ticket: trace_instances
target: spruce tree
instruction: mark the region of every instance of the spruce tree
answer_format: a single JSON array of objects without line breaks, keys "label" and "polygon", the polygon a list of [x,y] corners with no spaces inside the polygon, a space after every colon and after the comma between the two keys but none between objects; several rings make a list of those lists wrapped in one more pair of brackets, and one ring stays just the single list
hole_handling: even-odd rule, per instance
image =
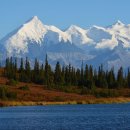
[{"label": "spruce tree", "polygon": [[24,67],[23,58],[21,58],[20,66],[19,71],[21,74],[24,70]]},{"label": "spruce tree", "polygon": [[117,77],[118,87],[123,87],[123,79],[124,81],[123,76],[123,68],[121,66],[120,69],[118,71]]},{"label": "spruce tree", "polygon": [[26,82],[30,82],[31,80],[31,70],[30,63],[27,57],[26,56],[25,69],[25,73],[26,77],[24,78],[26,78]]},{"label": "spruce tree", "polygon": [[65,85],[67,85],[68,87],[69,83],[69,70],[67,65],[65,68]]},{"label": "spruce tree", "polygon": [[48,63],[47,55],[46,54],[45,65],[45,71],[44,75],[45,77],[44,82],[46,86],[47,84],[47,86],[49,89],[52,85],[53,87],[53,82],[54,78],[53,77],[53,73],[51,69],[51,67]]},{"label": "spruce tree", "polygon": [[16,73],[17,73],[17,58],[15,58],[14,68]]},{"label": "spruce tree", "polygon": [[115,79],[114,68],[112,68],[106,75],[107,82],[108,84],[108,88],[115,88],[116,86]]},{"label": "spruce tree", "polygon": [[24,65],[24,63],[23,58],[21,58],[19,71],[19,80],[23,82],[26,80],[24,80],[25,78]]},{"label": "spruce tree", "polygon": [[9,58],[6,58],[5,68],[4,71],[4,75],[9,78],[10,70],[11,69],[10,66]]},{"label": "spruce tree", "polygon": [[89,72],[88,65],[86,63],[84,74],[84,79],[86,82],[89,78]]},{"label": "spruce tree", "polygon": [[130,71],[128,67],[127,79],[127,83],[129,88],[130,88]]},{"label": "spruce tree", "polygon": [[80,86],[83,86],[84,84],[84,70],[83,66],[83,62],[82,60],[81,70],[81,74],[80,77],[81,75],[80,80]]},{"label": "spruce tree", "polygon": [[93,68],[90,64],[89,69],[89,80],[91,80],[92,82],[93,78]]},{"label": "spruce tree", "polygon": [[73,66],[72,68],[71,80],[71,84],[75,86],[77,86],[77,81],[75,69]]},{"label": "spruce tree", "polygon": [[40,67],[39,74],[39,84],[43,84],[44,82],[44,66],[43,63]]},{"label": "spruce tree", "polygon": [[77,85],[80,86],[81,74],[80,69],[78,69],[77,68],[76,73]]},{"label": "spruce tree", "polygon": [[98,74],[98,80],[96,85],[99,87],[104,88],[108,88],[108,84],[107,83],[105,71],[104,72],[103,67],[102,63],[100,67],[99,65]]},{"label": "spruce tree", "polygon": [[39,69],[40,65],[39,67],[39,60],[38,62],[37,57],[35,60],[33,72],[33,80],[35,83],[39,83],[40,75],[40,67]]},{"label": "spruce tree", "polygon": [[62,85],[63,81],[62,80],[62,76],[61,67],[59,62],[57,62],[56,65],[54,75],[54,82],[56,86],[58,86]]},{"label": "spruce tree", "polygon": [[62,83],[64,86],[65,82],[65,66],[63,64],[62,69]]}]

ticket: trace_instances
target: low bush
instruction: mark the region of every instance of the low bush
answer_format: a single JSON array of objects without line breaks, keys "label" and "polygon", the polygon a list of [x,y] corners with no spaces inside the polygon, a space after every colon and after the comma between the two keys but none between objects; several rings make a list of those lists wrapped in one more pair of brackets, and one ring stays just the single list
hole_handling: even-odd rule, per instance
[{"label": "low bush", "polygon": [[17,97],[17,93],[9,91],[7,87],[5,86],[0,86],[0,99],[4,100],[9,99],[9,100],[12,99],[16,99]]},{"label": "low bush", "polygon": [[18,89],[22,90],[27,91],[29,90],[29,88],[26,84],[25,86],[22,86]]},{"label": "low bush", "polygon": [[54,101],[55,101],[59,102],[65,100],[61,97],[59,96],[55,96],[57,97],[54,97]]},{"label": "low bush", "polygon": [[16,86],[18,83],[19,82],[13,79],[11,79],[5,84],[11,86]]},{"label": "low bush", "polygon": [[116,90],[112,90],[106,89],[105,90],[95,91],[94,94],[97,98],[104,97],[106,98],[111,97],[118,97],[120,95]]},{"label": "low bush", "polygon": [[90,94],[90,90],[85,87],[84,86],[81,90],[80,94],[83,95],[85,95]]},{"label": "low bush", "polygon": [[0,86],[0,99],[4,99],[3,100],[7,99],[7,87],[4,86]]},{"label": "low bush", "polygon": [[18,98],[17,97],[17,93],[15,92],[8,92],[7,94],[7,98],[11,100],[14,99]]}]

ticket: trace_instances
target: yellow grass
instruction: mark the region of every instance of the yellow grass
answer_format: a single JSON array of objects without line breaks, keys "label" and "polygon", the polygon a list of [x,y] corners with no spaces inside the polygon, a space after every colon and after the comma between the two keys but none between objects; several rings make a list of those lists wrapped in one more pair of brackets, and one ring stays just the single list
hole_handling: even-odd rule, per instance
[{"label": "yellow grass", "polygon": [[0,106],[2,107],[6,106],[4,107],[9,106],[35,106],[42,105],[40,106],[45,105],[60,105],[75,104],[106,104],[121,103],[126,103],[130,102],[130,98],[118,97],[120,98],[99,98],[91,99],[80,101],[71,101],[55,102],[50,102],[42,101],[38,102],[30,101],[0,101]]}]

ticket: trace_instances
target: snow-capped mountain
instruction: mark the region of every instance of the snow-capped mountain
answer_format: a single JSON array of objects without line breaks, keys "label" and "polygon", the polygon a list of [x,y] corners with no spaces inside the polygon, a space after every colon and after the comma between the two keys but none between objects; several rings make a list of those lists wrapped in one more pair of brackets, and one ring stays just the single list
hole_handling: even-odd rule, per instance
[{"label": "snow-capped mountain", "polygon": [[86,30],[74,25],[71,25],[66,31],[65,33],[68,35],[69,39],[70,42],[76,44],[78,46],[83,45],[81,44],[91,43],[94,41],[88,37],[87,34],[87,30]]},{"label": "snow-capped mountain", "polygon": [[118,21],[112,25],[107,27],[100,27],[95,25],[91,27],[88,29],[83,29],[75,25],[71,25],[67,30],[63,31],[56,27],[51,25],[46,25],[41,22],[37,16],[35,16],[29,20],[24,24],[17,29],[13,31],[2,39],[0,41],[0,51],[3,59],[4,59],[11,56],[16,57],[28,57],[32,60],[35,58],[39,58],[39,60],[43,61],[46,54],[48,54],[48,57],[51,64],[53,64],[57,61],[59,61],[63,64],[68,64],[70,63],[75,66],[79,67],[81,64],[82,59],[85,63],[92,64],[96,67],[100,64],[104,64],[105,67],[109,68],[114,66],[118,69],[121,65],[122,66],[126,68],[130,66],[130,25],[126,25],[124,24],[120,21]]},{"label": "snow-capped mountain", "polygon": [[28,21],[20,27],[8,35],[4,38],[3,38],[1,42],[6,50],[7,54],[7,56],[15,55],[24,54],[29,52],[29,48],[33,48],[31,47],[33,46],[37,48],[34,48],[36,52],[35,53],[40,51],[36,49],[40,49],[43,45],[43,43],[47,42],[51,42],[56,43],[63,41],[67,41],[67,39],[65,35],[62,31],[57,28],[53,26],[49,26],[42,24],[42,22],[37,18],[39,17],[35,16],[30,20]]}]

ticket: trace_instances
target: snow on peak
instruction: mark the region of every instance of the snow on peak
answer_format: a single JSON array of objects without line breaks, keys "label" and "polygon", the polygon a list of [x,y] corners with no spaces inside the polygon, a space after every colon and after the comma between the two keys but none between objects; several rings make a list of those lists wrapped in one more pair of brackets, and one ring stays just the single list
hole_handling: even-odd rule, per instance
[{"label": "snow on peak", "polygon": [[121,20],[116,20],[118,21],[114,24],[117,25],[123,25],[125,24],[120,21]]},{"label": "snow on peak", "polygon": [[107,48],[108,48],[112,50],[113,49],[118,45],[118,41],[117,40],[113,35],[111,39],[103,39],[99,42],[97,43],[96,48],[99,49],[104,48],[102,49]]},{"label": "snow on peak", "polygon": [[130,47],[130,27],[129,25],[127,26],[120,21],[119,20],[114,24],[110,27],[107,27],[107,28],[94,25],[90,29],[86,29],[80,28],[81,27],[75,25],[71,25],[66,31],[63,31],[56,27],[51,25],[44,25],[41,21],[37,16],[34,16],[19,28],[15,31],[9,35],[6,36],[2,42],[3,42],[7,49],[11,54],[14,50],[17,51],[19,53],[20,51],[27,52],[28,52],[28,47],[30,43],[36,44],[36,46],[40,46],[41,47],[44,43],[48,44],[52,43],[57,44],[63,41],[63,42],[67,43],[68,41],[78,46],[78,47],[84,44],[94,44],[96,48],[101,48],[101,49],[105,48],[109,48],[112,49],[116,46],[118,46],[118,40],[122,41],[125,47]]},{"label": "snow on peak", "polygon": [[[58,41],[61,42],[61,41],[67,42],[69,40],[68,35],[66,33],[62,31],[60,29],[52,25],[48,26],[47,25],[45,26],[48,31],[48,34],[47,34],[49,38],[51,38],[50,40],[54,42],[56,40],[57,43]],[[57,35],[58,39],[56,39],[55,35]],[[59,40],[57,41],[57,40]],[[53,37],[53,38],[52,38]]]},{"label": "snow on peak", "polygon": [[93,39],[94,42],[97,43],[102,41],[102,39],[111,39],[112,37],[112,36],[105,28],[97,26],[93,25],[95,26],[93,26],[88,30],[87,35],[89,38]]},{"label": "snow on peak", "polygon": [[22,52],[23,53],[29,52],[28,51],[28,45],[30,42],[34,42],[40,45],[42,44],[43,40],[43,34],[47,33],[46,32],[46,29],[42,23],[38,18],[39,17],[35,16],[29,20],[19,28],[14,31],[12,31],[14,32],[9,34],[11,35],[7,35],[4,39],[3,37],[2,43],[3,43],[5,47],[8,52],[8,54],[9,56],[13,54],[14,53],[18,54]]},{"label": "snow on peak", "polygon": [[116,22],[111,26],[108,28],[112,28],[114,30],[118,30],[125,27],[125,24],[123,23],[119,20]]},{"label": "snow on peak", "polygon": [[119,40],[123,42],[121,43],[125,46],[123,47],[130,47],[130,26],[126,25],[120,21],[118,20],[116,23],[111,26],[112,27],[107,28],[107,31],[116,38],[117,43],[119,43]]},{"label": "snow on peak", "polygon": [[88,38],[86,34],[87,34],[87,30],[81,28],[75,25],[71,25],[66,31],[66,32],[69,36],[71,38],[68,38],[72,41],[71,42],[76,44],[77,45],[84,44],[92,42],[92,39]]},{"label": "snow on peak", "polygon": [[[28,21],[15,31],[14,31],[5,37],[1,40],[3,44],[8,52],[9,56],[10,55],[15,52],[15,53],[19,54],[20,53],[27,53],[29,48],[29,46],[41,46],[45,43],[51,42],[52,43],[58,43],[62,41],[67,42],[68,40],[68,34],[67,34],[54,26],[48,26],[43,24],[40,19],[36,16],[35,16],[28,20]],[[35,51],[35,48],[34,49]]]},{"label": "snow on peak", "polygon": [[36,16],[31,17],[27,22],[26,20],[26,23],[33,22],[37,22],[41,20]]},{"label": "snow on peak", "polygon": [[23,38],[23,40],[25,40],[26,42],[27,39],[31,41],[37,41],[35,42],[40,43],[43,41],[41,41],[44,33],[45,34],[46,33],[46,29],[43,24],[38,18],[39,17],[35,16],[33,18],[24,24],[23,25],[19,30],[17,34],[15,34]]},{"label": "snow on peak", "polygon": [[75,32],[86,32],[86,30],[79,27],[75,25],[71,25],[66,31]]},{"label": "snow on peak", "polygon": [[[116,23],[111,26],[107,27],[103,27],[97,26],[95,25],[88,29],[84,29],[79,27],[75,25],[71,25],[66,31],[63,31],[56,27],[51,25],[44,25],[41,21],[37,16],[34,16],[19,28],[9,34],[0,41],[0,47],[1,53],[5,55],[5,57],[8,56],[14,56],[21,57],[28,56],[32,59],[36,58],[37,57],[43,59],[44,53],[48,53],[51,58],[49,58],[53,61],[60,60],[58,59],[65,61],[66,64],[68,60],[73,62],[75,64],[79,65],[82,58],[86,59],[86,62],[88,59],[97,58],[91,62],[96,64],[101,61],[101,57],[103,57],[103,61],[109,62],[109,64],[117,63],[116,62],[116,60],[120,60],[118,57],[120,58],[121,56],[121,60],[119,63],[122,63],[123,58],[123,62],[127,65],[126,61],[130,61],[125,58],[130,59],[130,50],[129,52],[130,44],[130,25],[126,25],[122,23],[119,19]],[[123,53],[119,53],[121,49]],[[113,55],[116,56],[113,59]],[[125,49],[127,51],[124,53]],[[67,44],[68,43],[73,43],[71,44]],[[114,54],[112,55],[111,54],[112,52]],[[66,44],[62,44],[62,43],[66,43]],[[75,50],[72,52],[70,51]]]},{"label": "snow on peak", "polygon": [[38,20],[40,19],[36,16],[34,16],[33,15],[32,20]]}]

